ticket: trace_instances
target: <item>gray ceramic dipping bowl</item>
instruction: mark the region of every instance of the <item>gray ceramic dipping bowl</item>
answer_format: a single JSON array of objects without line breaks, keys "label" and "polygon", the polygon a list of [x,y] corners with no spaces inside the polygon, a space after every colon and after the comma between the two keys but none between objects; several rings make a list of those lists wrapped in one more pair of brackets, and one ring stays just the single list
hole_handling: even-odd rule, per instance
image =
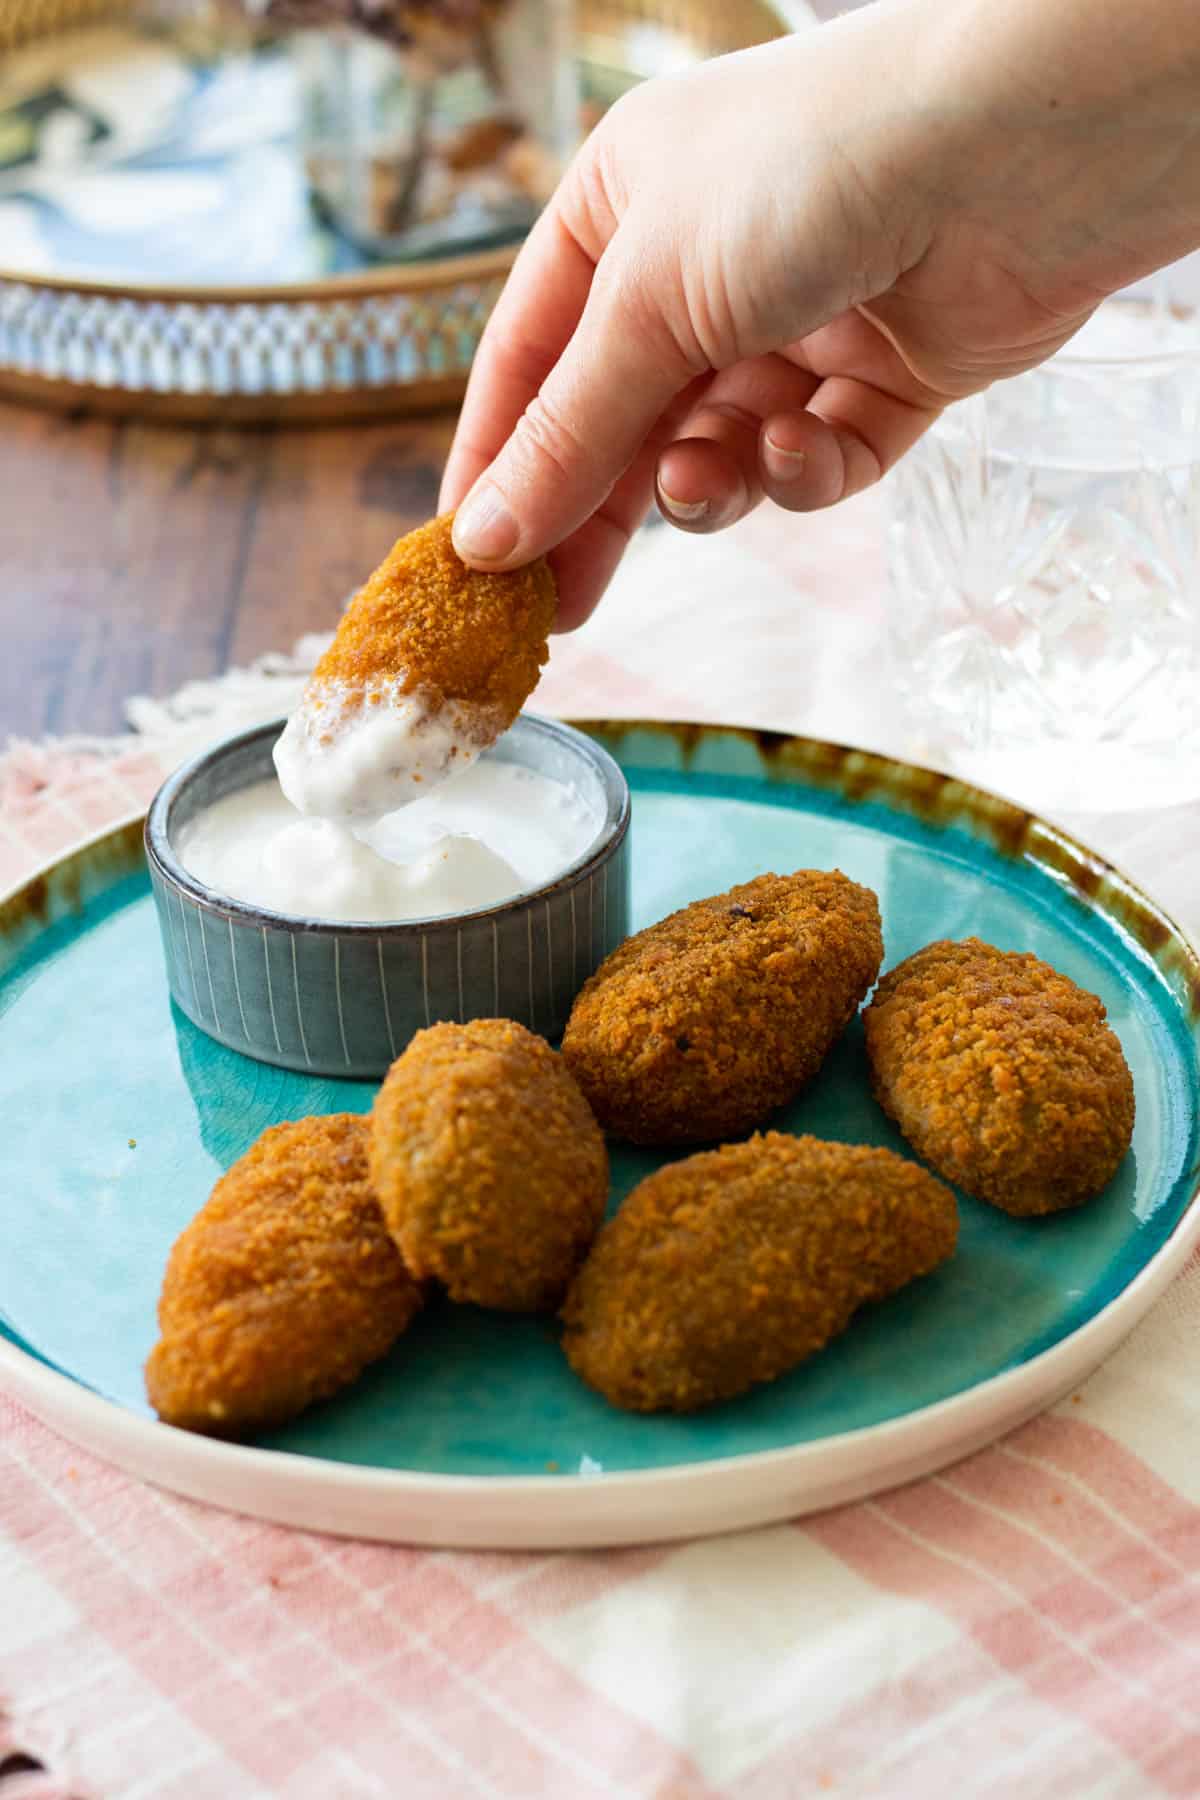
[{"label": "gray ceramic dipping bowl", "polygon": [[259,1060],[303,1072],[356,1078],[379,1078],[418,1030],[437,1022],[508,1017],[553,1040],[561,1035],[578,989],[628,933],[630,798],[625,778],[611,757],[581,732],[526,713],[488,754],[576,786],[591,802],[602,824],[587,851],[551,883],[485,910],[395,923],[336,923],[275,912],[220,895],[186,872],[172,847],[180,832],[205,806],[274,774],[272,750],[283,720],[235,736],[183,766],[160,788],[147,817],[145,843],[172,998],[191,1021],[215,1040]]}]

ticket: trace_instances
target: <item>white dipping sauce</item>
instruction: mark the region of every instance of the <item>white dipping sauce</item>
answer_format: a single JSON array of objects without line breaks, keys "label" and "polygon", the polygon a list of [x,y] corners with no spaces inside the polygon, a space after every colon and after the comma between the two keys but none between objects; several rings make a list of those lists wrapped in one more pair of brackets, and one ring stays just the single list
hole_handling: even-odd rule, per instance
[{"label": "white dipping sauce", "polygon": [[460,913],[511,899],[555,878],[588,849],[602,823],[594,807],[575,789],[525,767],[488,758],[463,769],[399,811],[353,826],[297,814],[275,780],[264,780],[214,803],[186,825],[173,846],[185,870],[219,894],[276,911],[337,922],[390,922]]},{"label": "white dipping sauce", "polygon": [[343,684],[312,683],[286,725],[272,752],[280,784],[288,800],[302,813],[338,820],[367,819],[389,813],[474,761],[497,738],[500,722],[485,711],[462,701],[443,701],[435,706],[423,693],[402,693],[394,683],[376,683],[352,700]]}]

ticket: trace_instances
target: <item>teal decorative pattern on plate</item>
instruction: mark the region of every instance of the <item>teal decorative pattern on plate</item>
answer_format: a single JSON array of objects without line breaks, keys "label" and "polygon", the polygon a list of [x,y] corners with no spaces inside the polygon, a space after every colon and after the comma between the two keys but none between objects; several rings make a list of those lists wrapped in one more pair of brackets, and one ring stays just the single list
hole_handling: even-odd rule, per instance
[{"label": "teal decorative pattern on plate", "polygon": [[[696,726],[588,726],[623,766],[633,793],[633,921],[638,928],[691,899],[767,870],[838,866],[879,893],[888,966],[936,937],[976,934],[1005,948],[1032,950],[1104,999],[1135,1076],[1138,1116],[1132,1153],[1105,1194],[1075,1213],[1020,1222],[964,1197],[960,1250],[937,1274],[859,1317],[842,1339],[785,1379],[729,1405],[683,1419],[623,1416],[578,1383],[557,1351],[554,1324],[433,1305],[389,1358],[346,1395],[258,1442],[276,1458],[147,1425],[140,1366],[155,1336],[154,1307],[166,1252],[217,1176],[270,1124],[309,1112],[368,1109],[373,1085],[309,1078],[252,1062],[212,1042],[169,1006],[147,878],[134,831],[111,835],[0,906],[0,1093],[8,1128],[6,1246],[0,1277],[0,1378],[45,1417],[155,1479],[275,1517],[422,1541],[521,1543],[627,1541],[786,1515],[934,1467],[1056,1398],[1129,1329],[1197,1239],[1200,960],[1171,922],[1104,863],[1026,813],[936,775],[829,746]],[[811,1087],[774,1122],[786,1129],[904,1149],[870,1095],[857,1022]],[[615,1147],[613,1205],[661,1158]],[[537,1495],[528,1521],[488,1508],[487,1495],[518,1488]],[[620,1482],[630,1473],[687,1476],[699,1497],[681,1500],[679,1482]],[[272,1481],[312,1490],[304,1501],[263,1500]],[[741,1494],[703,1506],[705,1473]],[[85,1408],[69,1386],[115,1404]],[[439,1494],[463,1517],[436,1518]],[[387,1486],[391,1470],[427,1479]]]}]

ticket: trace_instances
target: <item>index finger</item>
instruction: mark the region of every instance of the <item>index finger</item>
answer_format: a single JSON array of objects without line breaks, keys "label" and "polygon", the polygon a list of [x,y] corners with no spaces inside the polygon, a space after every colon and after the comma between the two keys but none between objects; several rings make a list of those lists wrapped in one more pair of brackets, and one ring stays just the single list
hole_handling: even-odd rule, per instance
[{"label": "index finger", "polygon": [[583,313],[597,263],[568,226],[556,196],[523,245],[478,346],[441,486],[438,512],[456,509],[479,475],[492,463],[569,342]]}]

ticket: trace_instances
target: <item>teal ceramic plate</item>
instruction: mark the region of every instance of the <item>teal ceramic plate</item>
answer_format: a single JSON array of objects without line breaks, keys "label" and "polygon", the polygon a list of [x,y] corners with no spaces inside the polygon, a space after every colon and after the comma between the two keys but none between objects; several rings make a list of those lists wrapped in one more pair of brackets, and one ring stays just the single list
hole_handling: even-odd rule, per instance
[{"label": "teal ceramic plate", "polygon": [[[935,937],[977,934],[1003,947],[1032,950],[1104,999],[1136,1078],[1137,1122],[1133,1151],[1108,1191],[1081,1211],[1023,1223],[964,1198],[960,1250],[937,1274],[859,1318],[843,1338],[782,1382],[692,1418],[640,1418],[617,1413],[576,1381],[558,1352],[553,1324],[433,1306],[389,1358],[349,1393],[249,1448],[209,1442],[157,1424],[144,1403],[140,1368],[153,1339],[157,1287],[170,1244],[223,1170],[270,1124],[299,1114],[369,1107],[372,1086],[308,1078],[259,1065],[214,1044],[170,1008],[136,825],[81,848],[0,906],[0,1095],[6,1142],[5,1244],[0,1273],[0,1372],[9,1390],[65,1434],[134,1472],[200,1498],[308,1527],[415,1542],[504,1546],[584,1545],[672,1537],[763,1522],[872,1491],[950,1461],[1055,1400],[1101,1360],[1147,1309],[1200,1237],[1197,1185],[1200,958],[1156,907],[1100,859],[1015,807],[926,771],[820,743],[697,726],[590,725],[627,772],[634,798],[634,922],[640,927],[689,900],[765,871],[836,865],[880,895],[888,966]],[[775,1122],[790,1130],[904,1148],[868,1094],[861,1030],[854,1026],[811,1088]],[[659,1160],[646,1152],[615,1151],[613,1204]]]}]

